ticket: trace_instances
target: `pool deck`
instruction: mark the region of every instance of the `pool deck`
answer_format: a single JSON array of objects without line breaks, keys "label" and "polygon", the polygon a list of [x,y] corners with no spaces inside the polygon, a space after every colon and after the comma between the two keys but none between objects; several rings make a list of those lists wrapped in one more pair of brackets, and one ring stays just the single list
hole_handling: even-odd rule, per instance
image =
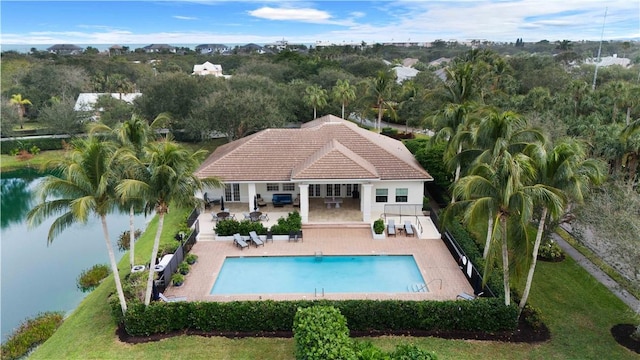
[{"label": "pool deck", "polygon": [[[259,247],[251,246],[242,250],[235,246],[232,240],[218,240],[211,234],[214,224],[209,213],[202,213],[200,217],[201,236],[191,251],[199,257],[197,263],[193,265],[182,286],[178,287],[170,286],[164,291],[166,296],[186,296],[188,301],[215,301],[262,300],[365,299],[441,300],[454,300],[458,294],[465,292],[472,294],[473,290],[441,239],[428,218],[420,219],[424,229],[420,236],[408,237],[401,233],[396,236],[383,239],[374,239],[368,225],[355,222],[333,223],[316,223],[303,226],[304,237],[302,241],[275,240]],[[413,255],[428,288],[428,292],[416,292],[408,290],[411,284],[407,284],[407,292],[399,293],[330,293],[322,294],[322,289],[317,289],[317,293],[229,295],[210,295],[211,290],[226,257],[249,256],[313,256],[318,254],[330,255]],[[270,211],[270,223],[264,226],[270,226],[280,215]],[[260,282],[260,274],[255,274],[255,281]],[[284,208],[284,214],[292,210]]]}]

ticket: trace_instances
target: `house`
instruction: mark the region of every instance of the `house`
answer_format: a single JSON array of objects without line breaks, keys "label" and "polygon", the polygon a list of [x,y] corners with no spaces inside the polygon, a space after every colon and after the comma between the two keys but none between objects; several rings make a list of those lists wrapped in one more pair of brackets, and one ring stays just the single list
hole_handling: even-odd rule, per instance
[{"label": "house", "polygon": [[631,59],[627,58],[621,58],[617,57],[617,53],[612,56],[601,57],[599,63],[597,58],[589,58],[585,60],[585,64],[596,64],[600,67],[606,67],[614,65],[619,65],[625,68],[631,67]]},{"label": "house", "polygon": [[177,48],[170,45],[164,44],[152,44],[142,48],[145,52],[150,53],[155,53],[168,52],[175,53]]},{"label": "house", "polygon": [[83,48],[70,44],[56,44],[46,49],[48,52],[53,53],[60,55],[75,55],[80,54],[83,52]]},{"label": "house", "polygon": [[397,66],[392,69],[395,71],[396,75],[396,81],[399,85],[400,84],[406,80],[409,80],[415,78],[420,71],[411,67],[403,66]]},{"label": "house", "polygon": [[248,203],[258,194],[269,202],[274,194],[288,193],[299,197],[302,222],[308,223],[310,198],[321,198],[334,202],[342,198],[358,199],[363,222],[369,222],[385,211],[386,206],[422,204],[424,183],[433,179],[401,142],[386,136],[363,129],[351,122],[332,115],[328,115],[304,124],[299,128],[274,128],[261,131],[217,148],[194,174],[200,178],[217,177],[225,183],[225,189],[206,189],[213,198],[224,195],[225,201]]},{"label": "house", "polygon": [[237,47],[237,51],[240,53],[254,53],[263,54],[267,53],[267,52],[264,47],[261,46],[253,43],[248,44]]},{"label": "house", "polygon": [[208,75],[212,75],[218,77],[224,77],[226,78],[231,76],[226,76],[222,74],[222,66],[218,64],[213,64],[208,61],[202,64],[198,64],[194,65],[192,75],[199,75],[203,76]]},{"label": "house", "polygon": [[[94,109],[94,106],[100,96],[107,95],[111,95],[111,97],[125,101],[131,105],[136,98],[142,95],[142,93],[80,93],[74,107],[74,111],[79,111],[95,113],[103,110],[101,109]],[[91,117],[93,120],[97,120],[98,116],[96,115]]]},{"label": "house", "polygon": [[200,44],[195,47],[195,51],[202,54],[218,53],[220,54],[225,53],[230,51],[229,47],[223,44]]}]

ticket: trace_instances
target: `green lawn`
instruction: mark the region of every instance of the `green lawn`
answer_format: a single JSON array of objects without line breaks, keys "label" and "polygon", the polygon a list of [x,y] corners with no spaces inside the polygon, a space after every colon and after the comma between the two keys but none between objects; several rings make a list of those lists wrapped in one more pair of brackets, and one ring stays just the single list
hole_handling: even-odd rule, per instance
[{"label": "green lawn", "polygon": [[0,172],[12,171],[23,168],[28,168],[41,169],[43,165],[52,160],[61,158],[65,152],[62,150],[52,150],[50,151],[43,151],[37,155],[28,160],[19,160],[17,156],[13,156],[5,154],[0,155]]},{"label": "green lawn", "polygon": [[[370,339],[377,345],[390,351],[399,342],[413,342],[422,347],[436,352],[441,359],[637,359],[637,355],[618,345],[609,334],[610,326],[620,323],[633,323],[632,311],[570,258],[560,263],[539,263],[531,298],[532,305],[542,311],[544,322],[551,328],[552,340],[541,344],[516,344],[481,341],[447,340],[436,338],[384,337]],[[110,316],[106,298],[114,287],[112,277],[87,297],[51,338],[33,353],[30,359],[187,359],[196,358],[219,359],[294,359],[294,344],[292,339],[264,338],[230,339],[218,337],[182,336],[151,343],[132,345],[119,342],[115,334],[115,327]],[[158,221],[154,219],[136,247],[137,263],[147,262]],[[185,217],[187,212],[174,209],[166,216],[163,242],[172,240],[174,226]],[[128,255],[120,263],[121,270],[128,271]]]}]

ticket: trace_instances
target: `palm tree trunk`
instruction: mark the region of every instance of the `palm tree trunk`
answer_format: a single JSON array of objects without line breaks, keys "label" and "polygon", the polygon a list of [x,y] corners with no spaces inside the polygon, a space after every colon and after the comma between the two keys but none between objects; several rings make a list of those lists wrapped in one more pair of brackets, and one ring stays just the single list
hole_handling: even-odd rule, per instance
[{"label": "palm tree trunk", "polygon": [[548,207],[544,207],[542,211],[541,217],[539,222],[535,241],[532,256],[532,263],[531,263],[522,297],[520,301],[518,312],[518,318],[519,318],[527,302],[535,271],[536,266],[537,262],[537,257],[542,237],[544,231],[544,227],[548,211]]},{"label": "palm tree trunk", "polygon": [[345,119],[345,105],[343,101],[342,106],[342,119]]},{"label": "palm tree trunk", "polygon": [[132,269],[135,264],[135,258],[134,254],[135,246],[135,236],[134,215],[134,207],[132,204],[130,207],[130,220],[129,218],[130,232],[129,236],[130,244],[130,265]]},{"label": "palm tree trunk", "polygon": [[[163,228],[164,212],[159,211],[158,216],[159,218],[158,222],[158,226],[153,246],[149,273],[145,297],[145,305],[149,305],[151,297],[153,287],[153,283],[155,275],[154,267],[156,263],[158,250],[159,250],[159,243]],[[167,281],[167,279],[164,280]]]},{"label": "palm tree trunk", "polygon": [[317,117],[316,107],[314,105],[314,119],[318,118]]},{"label": "palm tree trunk", "polygon": [[630,122],[631,107],[627,107],[626,115],[626,119],[625,123],[627,127],[628,126]]},{"label": "palm tree trunk", "polygon": [[483,258],[486,259],[488,255],[491,241],[491,237],[493,230],[493,224],[494,220],[490,213],[490,215],[488,221],[488,226],[486,238],[485,242],[485,246],[483,252]]},{"label": "palm tree trunk", "polygon": [[505,295],[505,305],[508,306],[510,305],[510,295],[509,272],[509,258],[508,254],[507,231],[506,220],[505,216],[501,216],[500,220],[502,229],[502,250],[503,280],[503,284]]},{"label": "palm tree trunk", "polygon": [[377,125],[377,129],[380,134],[381,131],[381,123],[383,111],[382,104],[379,104],[378,107],[378,114]]},{"label": "palm tree trunk", "polygon": [[[457,183],[460,177],[461,169],[460,159],[458,157],[458,163],[456,167],[455,175],[454,179],[454,183]],[[461,142],[458,146],[457,153],[458,156],[461,153],[462,149],[462,145]],[[451,204],[455,203],[455,195],[452,194]]]},{"label": "palm tree trunk", "polygon": [[109,236],[107,224],[105,215],[101,215],[101,221],[104,235],[108,252],[110,263],[116,286],[116,288],[122,311],[123,314],[125,314],[127,310],[126,300],[124,294],[118,269],[114,251]]}]

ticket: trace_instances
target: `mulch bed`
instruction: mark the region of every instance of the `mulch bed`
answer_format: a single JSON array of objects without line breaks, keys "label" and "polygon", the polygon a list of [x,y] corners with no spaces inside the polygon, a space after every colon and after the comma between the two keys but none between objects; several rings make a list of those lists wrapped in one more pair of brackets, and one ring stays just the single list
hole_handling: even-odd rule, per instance
[{"label": "mulch bed", "polygon": [[615,340],[621,345],[635,352],[640,354],[640,341],[632,339],[630,335],[635,331],[636,327],[635,325],[627,324],[619,324],[612,327],[610,331]]},{"label": "mulch bed", "polygon": [[[496,332],[492,333],[468,331],[426,331],[422,330],[392,331],[351,331],[350,335],[353,337],[371,337],[387,335],[391,335],[425,337],[436,337],[450,339],[481,340],[520,343],[537,343],[546,341],[550,339],[550,333],[547,327],[543,324],[536,330],[523,321],[520,321],[518,328],[513,331]],[[157,334],[149,336],[131,336],[125,332],[124,325],[120,325],[116,330],[116,334],[120,341],[133,344],[152,342],[176,336],[187,335],[195,335],[207,337],[212,337],[217,336],[231,338],[260,337],[289,338],[293,337],[293,333],[289,331],[261,332],[207,332],[195,330],[186,330],[163,334]]]}]

